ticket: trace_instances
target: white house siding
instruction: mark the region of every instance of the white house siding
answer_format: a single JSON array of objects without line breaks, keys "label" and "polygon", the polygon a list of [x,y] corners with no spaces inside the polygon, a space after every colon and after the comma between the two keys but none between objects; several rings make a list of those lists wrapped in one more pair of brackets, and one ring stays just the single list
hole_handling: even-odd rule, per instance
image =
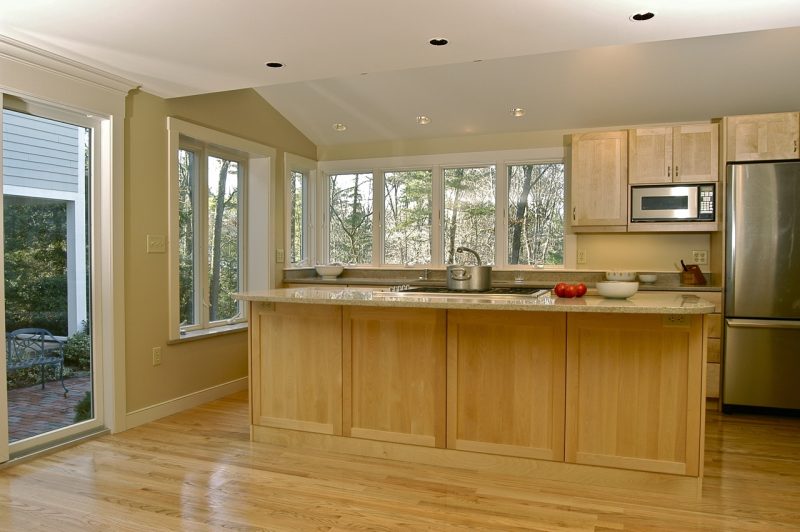
[{"label": "white house siding", "polygon": [[84,152],[83,147],[79,145],[81,140],[80,127],[7,110],[3,110],[3,167],[4,185],[75,193],[79,192],[79,172],[84,166],[79,158]]}]

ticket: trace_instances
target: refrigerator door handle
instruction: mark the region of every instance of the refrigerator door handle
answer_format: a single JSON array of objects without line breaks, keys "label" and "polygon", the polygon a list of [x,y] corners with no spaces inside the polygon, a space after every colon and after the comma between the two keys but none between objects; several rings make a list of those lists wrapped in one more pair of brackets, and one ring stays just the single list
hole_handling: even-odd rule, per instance
[{"label": "refrigerator door handle", "polygon": [[746,319],[730,318],[725,320],[726,325],[729,327],[753,328],[770,329],[800,329],[800,321],[794,320],[762,320]]}]

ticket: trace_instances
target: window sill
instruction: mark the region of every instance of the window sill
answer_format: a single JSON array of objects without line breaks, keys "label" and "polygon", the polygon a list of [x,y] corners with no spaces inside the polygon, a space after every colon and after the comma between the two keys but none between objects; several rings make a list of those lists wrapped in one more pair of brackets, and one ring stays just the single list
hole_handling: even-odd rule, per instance
[{"label": "window sill", "polygon": [[167,340],[167,345],[177,344],[220,336],[230,334],[238,333],[247,331],[248,325],[245,321],[244,323],[239,323],[200,330],[189,331],[185,333],[181,334],[180,338]]}]

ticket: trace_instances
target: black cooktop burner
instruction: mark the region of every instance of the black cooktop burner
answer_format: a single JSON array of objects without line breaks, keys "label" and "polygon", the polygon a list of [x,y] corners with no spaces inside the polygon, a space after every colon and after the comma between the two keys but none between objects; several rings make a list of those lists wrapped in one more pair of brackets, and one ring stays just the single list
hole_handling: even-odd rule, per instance
[{"label": "black cooktop burner", "polygon": [[541,291],[541,288],[521,287],[497,287],[482,291],[474,291],[450,289],[446,287],[420,287],[411,286],[407,287],[400,287],[399,292],[420,293],[441,293],[464,294],[471,294],[508,295],[534,295]]}]

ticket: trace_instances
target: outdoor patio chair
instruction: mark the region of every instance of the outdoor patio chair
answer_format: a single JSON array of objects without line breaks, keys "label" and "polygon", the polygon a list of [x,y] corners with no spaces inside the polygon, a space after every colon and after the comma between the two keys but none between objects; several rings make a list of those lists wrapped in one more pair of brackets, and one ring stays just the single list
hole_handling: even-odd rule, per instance
[{"label": "outdoor patio chair", "polygon": [[51,365],[58,367],[59,374],[65,397],[68,392],[64,382],[64,359],[63,340],[57,338],[46,329],[38,328],[23,328],[8,333],[6,338],[7,348],[7,370],[10,371],[38,366],[40,369],[42,390],[45,386],[45,366]]}]

